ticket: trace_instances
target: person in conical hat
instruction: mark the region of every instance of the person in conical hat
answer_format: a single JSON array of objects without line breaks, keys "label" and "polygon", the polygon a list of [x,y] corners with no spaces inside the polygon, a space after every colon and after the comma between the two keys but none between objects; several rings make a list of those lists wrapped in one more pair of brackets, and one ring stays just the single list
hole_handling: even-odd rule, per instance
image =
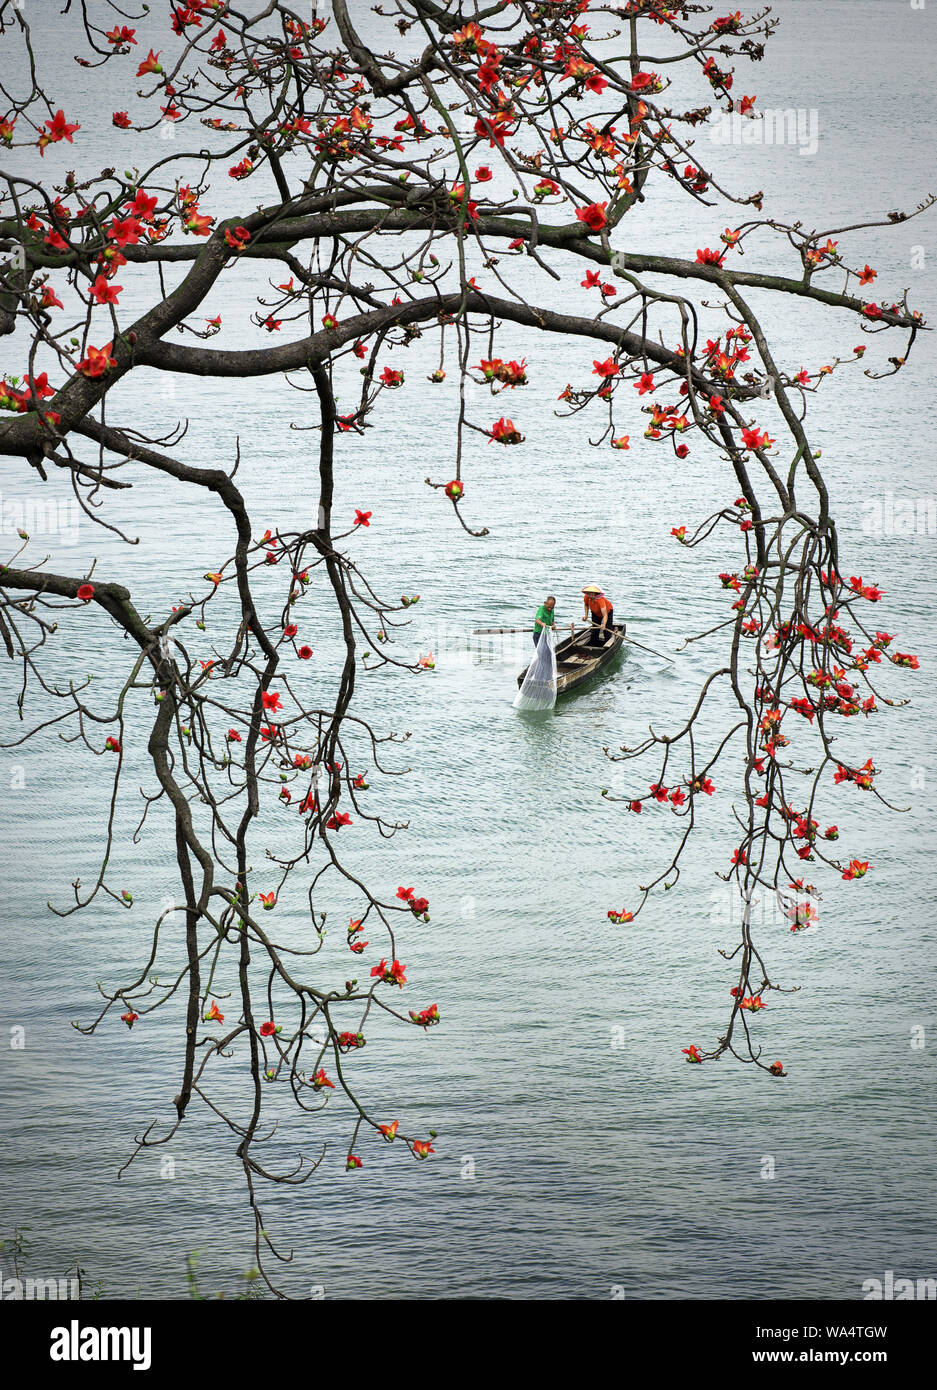
[{"label": "person in conical hat", "polygon": [[593,630],[590,641],[592,646],[603,646],[611,634],[613,626],[613,605],[598,585],[591,584],[583,587],[584,605],[584,621],[592,620]]}]

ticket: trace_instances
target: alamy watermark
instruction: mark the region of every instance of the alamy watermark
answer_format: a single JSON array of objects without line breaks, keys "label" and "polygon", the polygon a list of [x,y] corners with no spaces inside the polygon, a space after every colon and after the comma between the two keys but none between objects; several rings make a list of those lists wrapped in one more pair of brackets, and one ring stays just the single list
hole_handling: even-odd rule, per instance
[{"label": "alamy watermark", "polygon": [[57,1362],[120,1361],[132,1363],[133,1370],[148,1370],[152,1363],[152,1331],[150,1327],[128,1326],[110,1327],[82,1326],[78,1319],[72,1319],[68,1326],[54,1327],[50,1334],[50,1360]]},{"label": "alamy watermark", "polygon": [[0,1301],[47,1300],[78,1300],[81,1296],[80,1280],[76,1277],[68,1278],[50,1278],[26,1276],[22,1273],[15,1259],[11,1273],[0,1261]]},{"label": "alamy watermark", "polygon": [[937,1301],[937,1278],[920,1278],[896,1277],[894,1271],[889,1269],[884,1272],[884,1279],[868,1278],[863,1281],[861,1287],[865,1301],[884,1301]]},{"label": "alamy watermark", "polygon": [[814,156],[819,148],[819,111],[815,108],[781,108],[756,111],[743,116],[740,112],[721,113],[709,122],[709,139],[711,144],[744,146],[767,145],[796,147],[800,156]]},{"label": "alamy watermark", "polygon": [[17,535],[34,536],[57,536],[62,544],[70,546],[77,544],[81,512],[80,505],[75,498],[52,499],[7,497],[0,494],[0,535],[5,537]]},{"label": "alamy watermark", "polygon": [[[14,239],[1,239],[0,244],[0,275],[10,271],[23,272],[26,268],[25,247]],[[10,260],[5,259],[9,254]]]},{"label": "alamy watermark", "polygon": [[896,498],[892,492],[885,492],[882,498],[867,498],[863,500],[864,514],[862,522],[862,533],[871,536],[907,536],[914,535],[937,536],[937,501],[936,497]]}]

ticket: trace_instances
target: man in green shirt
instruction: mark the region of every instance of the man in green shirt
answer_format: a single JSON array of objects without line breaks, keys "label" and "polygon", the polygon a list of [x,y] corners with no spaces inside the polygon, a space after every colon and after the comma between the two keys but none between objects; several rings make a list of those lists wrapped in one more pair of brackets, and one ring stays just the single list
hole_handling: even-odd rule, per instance
[{"label": "man in green shirt", "polygon": [[538,609],[535,617],[533,635],[533,640],[535,647],[544,629],[553,628],[554,622],[555,596],[550,595]]}]

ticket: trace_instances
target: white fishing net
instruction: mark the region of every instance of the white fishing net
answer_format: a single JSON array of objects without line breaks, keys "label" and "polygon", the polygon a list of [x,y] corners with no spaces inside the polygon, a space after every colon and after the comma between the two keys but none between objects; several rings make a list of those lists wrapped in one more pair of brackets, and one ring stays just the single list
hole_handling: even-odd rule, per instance
[{"label": "white fishing net", "polygon": [[513,702],[514,709],[537,711],[552,710],[556,700],[557,670],[554,631],[542,628],[535,650],[535,654],[525,673],[523,681]]}]

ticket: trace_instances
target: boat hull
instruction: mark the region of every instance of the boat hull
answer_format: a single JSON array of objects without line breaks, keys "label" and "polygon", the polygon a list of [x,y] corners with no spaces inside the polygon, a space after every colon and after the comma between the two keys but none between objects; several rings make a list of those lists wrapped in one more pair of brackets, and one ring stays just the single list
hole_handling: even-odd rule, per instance
[{"label": "boat hull", "polygon": [[[557,695],[567,693],[582,685],[593,676],[610,665],[624,644],[626,624],[613,625],[612,634],[602,647],[591,646],[590,640],[595,628],[586,627],[563,640],[556,648],[557,670]],[[517,678],[518,687],[522,685],[527,668]]]}]

